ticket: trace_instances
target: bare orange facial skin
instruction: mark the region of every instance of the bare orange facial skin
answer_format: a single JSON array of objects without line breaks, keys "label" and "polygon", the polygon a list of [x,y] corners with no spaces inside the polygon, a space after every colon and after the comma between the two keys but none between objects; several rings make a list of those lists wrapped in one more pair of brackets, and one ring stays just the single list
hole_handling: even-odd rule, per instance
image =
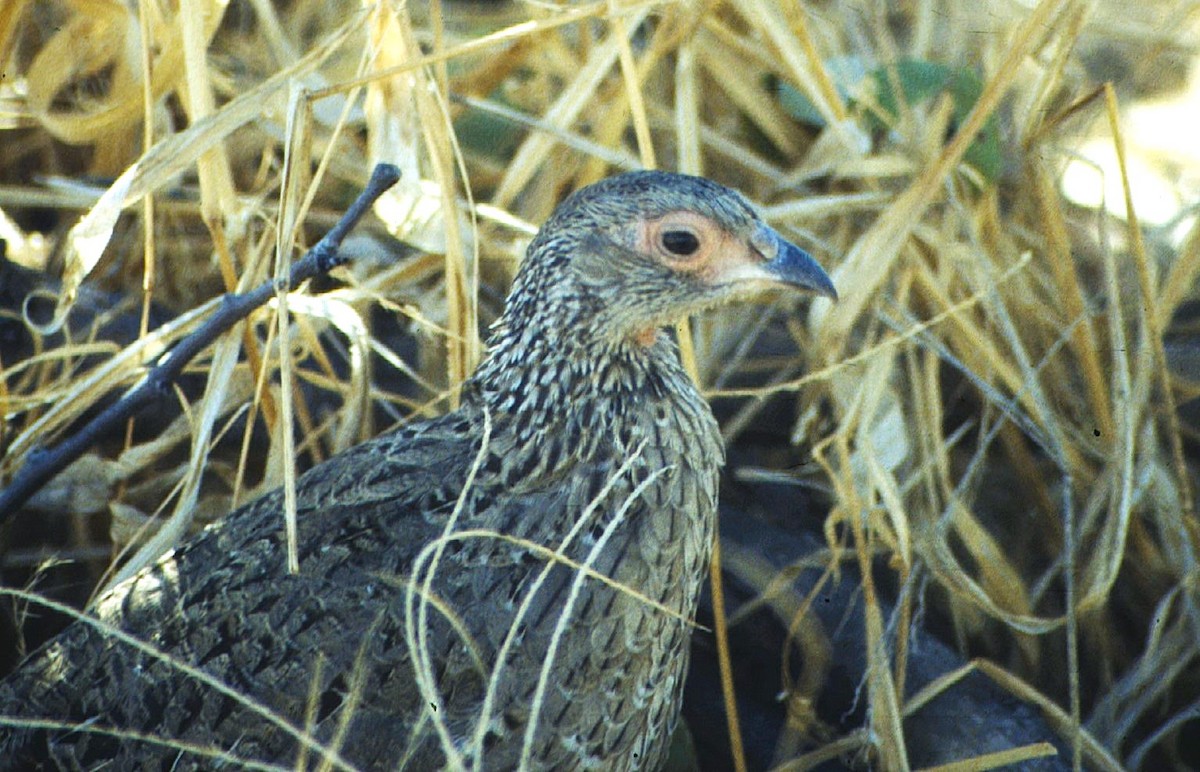
[{"label": "bare orange facial skin", "polygon": [[[721,283],[727,274],[735,274],[739,268],[760,265],[771,256],[763,256],[752,245],[730,233],[706,216],[690,211],[668,212],[658,218],[639,221],[636,236],[636,250],[652,256],[679,273],[692,274],[712,284]],[[678,242],[687,240],[680,233],[690,233],[695,239],[696,249],[688,254],[678,253]]]},{"label": "bare orange facial skin", "polygon": [[[706,216],[693,211],[676,210],[656,218],[639,220],[635,229],[633,249],[654,259],[675,272],[688,275],[713,286],[738,284],[771,278],[761,267],[775,256],[776,245],[771,241],[756,245],[755,239],[736,235]],[[647,348],[655,343],[660,332],[655,326],[634,333],[632,342]]]}]

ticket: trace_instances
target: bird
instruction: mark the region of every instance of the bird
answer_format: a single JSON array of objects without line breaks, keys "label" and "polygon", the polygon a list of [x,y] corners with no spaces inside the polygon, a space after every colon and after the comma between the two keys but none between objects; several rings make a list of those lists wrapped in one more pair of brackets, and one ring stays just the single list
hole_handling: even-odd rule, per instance
[{"label": "bird", "polygon": [[837,298],[832,280],[812,257],[771,228],[742,194],[704,177],[641,170],[609,177],[572,193],[554,210],[527,248],[479,368],[463,383],[459,407],[439,417],[401,426],[314,466],[297,480],[299,571],[288,573],[282,522],[283,494],[278,489],[236,510],[99,598],[92,608],[0,682],[0,769],[204,769],[245,765],[347,769],[655,769],[663,764],[679,714],[694,615],[714,536],[723,445],[714,415],[681,362],[671,323],[773,287]]}]

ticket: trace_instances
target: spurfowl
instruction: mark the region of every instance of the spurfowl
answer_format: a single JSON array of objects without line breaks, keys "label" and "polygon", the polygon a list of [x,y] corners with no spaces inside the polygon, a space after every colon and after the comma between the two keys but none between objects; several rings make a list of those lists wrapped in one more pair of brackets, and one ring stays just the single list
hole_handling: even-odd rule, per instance
[{"label": "spurfowl", "polygon": [[441,768],[653,769],[661,764],[679,712],[693,614],[713,536],[722,446],[714,418],[682,367],[665,323],[765,287],[785,284],[834,297],[833,284],[813,259],[768,227],[738,193],[703,178],[640,171],[615,177],[576,192],[558,208],[530,245],[483,363],[463,388],[461,408],[440,418],[404,427],[315,466],[298,481],[300,573],[286,572],[279,491],[252,502],[99,599],[93,613],[121,635],[77,621],[0,685],[0,767],[210,769],[222,758],[300,768],[333,757],[334,766],[376,769]]}]

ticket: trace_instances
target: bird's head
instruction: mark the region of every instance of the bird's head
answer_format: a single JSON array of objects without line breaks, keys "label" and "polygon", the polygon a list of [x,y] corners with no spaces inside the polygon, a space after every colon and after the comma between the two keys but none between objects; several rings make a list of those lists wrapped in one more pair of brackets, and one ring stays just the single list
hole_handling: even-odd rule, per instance
[{"label": "bird's head", "polygon": [[684,316],[769,287],[790,287],[837,298],[831,279],[813,258],[768,226],[738,192],[704,178],[657,171],[642,171],[615,176],[578,191],[559,206],[532,243],[509,300],[509,311],[532,313],[532,317],[554,325],[555,310],[571,311],[559,321],[567,324],[586,317],[588,329],[572,332],[613,341],[653,342],[658,328]]}]

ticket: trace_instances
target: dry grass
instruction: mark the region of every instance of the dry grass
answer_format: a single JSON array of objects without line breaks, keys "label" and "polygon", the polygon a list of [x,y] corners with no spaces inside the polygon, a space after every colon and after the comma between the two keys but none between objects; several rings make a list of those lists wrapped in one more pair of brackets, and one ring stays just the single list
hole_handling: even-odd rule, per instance
[{"label": "dry grass", "polygon": [[[768,301],[682,326],[685,357],[709,395],[730,412],[725,434],[735,443],[771,395],[796,401],[793,441],[811,449],[828,495],[829,566],[856,561],[864,576],[871,730],[780,761],[790,769],[867,746],[882,768],[908,767],[900,720],[930,694],[904,697],[907,630],[925,600],[945,617],[982,672],[1044,711],[1080,765],[1177,764],[1198,707],[1197,440],[1191,314],[1200,243],[1192,208],[1199,156],[1153,154],[1130,130],[1129,113],[1185,81],[1197,42],[1193,4],[960,4],[810,3],[749,0],[497,4],[209,3],[14,2],[0,6],[0,231],[11,259],[64,277],[53,310],[135,320],[132,342],[116,345],[84,331],[53,339],[47,313],[28,350],[0,349],[0,475],[6,477],[114,389],[133,383],[152,355],[187,331],[223,291],[250,287],[278,272],[332,220],[379,160],[399,164],[406,178],[377,209],[381,226],[354,246],[363,256],[336,286],[281,298],[194,367],[197,386],[177,396],[182,409],[146,432],[142,420],[50,485],[33,505],[71,533],[38,537],[83,552],[113,536],[114,581],[152,560],[213,514],[294,479],[295,472],[399,421],[447,409],[481,355],[480,324],[491,318],[531,230],[566,192],[623,168],[651,165],[709,175],[760,201],[768,218],[830,265],[843,299],[784,319]],[[1139,181],[1129,170],[1150,170],[1173,191],[1175,207],[1144,226]],[[966,94],[922,93],[917,70],[897,62],[937,63]],[[753,341],[774,319],[797,343],[786,355],[760,360]],[[1089,171],[1110,208],[1064,195],[1068,169]],[[978,770],[1040,755],[1044,746],[963,761]],[[880,567],[902,592],[893,619],[880,611]],[[371,313],[381,309],[401,319],[411,351]],[[1112,166],[1079,161],[1085,142],[1111,150]],[[173,319],[149,332],[151,302]]]}]

